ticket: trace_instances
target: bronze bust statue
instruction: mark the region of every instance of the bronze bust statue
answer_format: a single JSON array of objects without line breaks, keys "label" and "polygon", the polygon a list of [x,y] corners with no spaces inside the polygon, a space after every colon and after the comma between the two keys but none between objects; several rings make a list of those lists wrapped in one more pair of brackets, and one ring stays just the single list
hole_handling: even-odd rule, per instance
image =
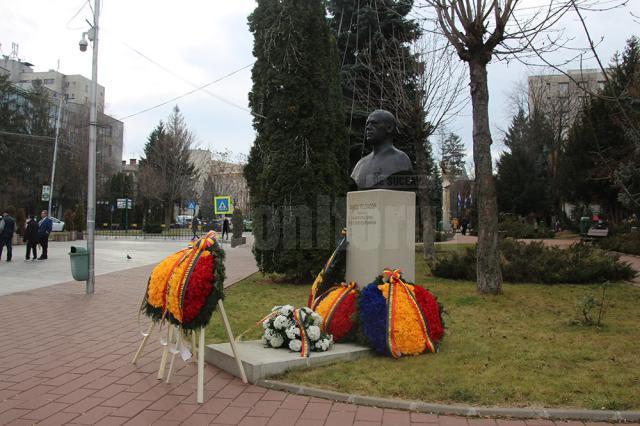
[{"label": "bronze bust statue", "polygon": [[412,165],[408,155],[393,146],[393,137],[397,130],[396,120],[391,112],[384,110],[375,110],[368,116],[365,127],[366,139],[372,145],[373,151],[360,159],[354,168],[351,177],[359,190],[376,189],[404,189],[401,178],[399,184],[393,177],[412,174]]}]

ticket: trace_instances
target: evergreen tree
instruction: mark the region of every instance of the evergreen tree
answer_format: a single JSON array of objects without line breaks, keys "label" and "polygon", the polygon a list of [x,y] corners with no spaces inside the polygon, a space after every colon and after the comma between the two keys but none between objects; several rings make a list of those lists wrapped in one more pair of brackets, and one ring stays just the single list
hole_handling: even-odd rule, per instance
[{"label": "evergreen tree", "polygon": [[193,197],[195,179],[197,179],[197,171],[190,158],[189,152],[192,146],[194,137],[188,128],[179,109],[176,105],[167,120],[166,128],[162,122],[153,130],[144,148],[145,156],[141,162],[139,177],[139,187],[148,199],[151,205],[159,202],[163,220],[167,229],[173,219],[173,213],[175,205],[185,199]]},{"label": "evergreen tree", "polygon": [[496,187],[500,211],[515,213],[523,216],[534,212],[539,218],[551,214],[551,197],[547,161],[547,153],[545,147],[553,136],[550,126],[544,117],[539,114],[528,117],[521,108],[513,119],[505,138],[504,143],[511,152],[504,152],[499,159],[497,166]]},{"label": "evergreen tree", "polygon": [[331,204],[335,197],[345,195],[347,179],[347,151],[339,84],[335,41],[325,20],[325,11],[322,0],[258,0],[256,9],[249,17],[250,29],[254,36],[254,54],[256,61],[252,71],[253,85],[249,98],[254,114],[255,140],[244,172],[250,190],[255,241],[254,253],[262,271],[283,273],[294,279],[307,280],[322,267],[334,245],[336,233],[342,225],[337,218],[333,224],[330,216]]},{"label": "evergreen tree", "polygon": [[629,39],[623,55],[615,54],[608,72],[609,78],[599,97],[592,98],[585,104],[570,131],[566,146],[560,160],[561,168],[561,188],[566,199],[577,204],[599,203],[609,220],[620,219],[623,215],[621,203],[627,208],[640,213],[640,174],[638,167],[640,160],[640,107],[636,101],[640,92],[640,46],[636,37]]},{"label": "evergreen tree", "polygon": [[442,136],[441,143],[441,153],[442,161],[448,173],[455,176],[461,176],[465,170],[465,147],[459,135],[452,132]]}]

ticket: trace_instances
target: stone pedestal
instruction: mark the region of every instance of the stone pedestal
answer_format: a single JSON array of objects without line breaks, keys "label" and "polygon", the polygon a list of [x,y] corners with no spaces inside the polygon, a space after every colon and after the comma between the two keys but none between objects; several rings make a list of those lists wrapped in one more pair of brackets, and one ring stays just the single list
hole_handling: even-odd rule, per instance
[{"label": "stone pedestal", "polygon": [[387,190],[350,191],[347,195],[347,239],[348,243],[346,251],[346,282],[355,281],[361,289],[371,282],[386,268],[400,268],[406,280],[415,282],[415,193]]}]

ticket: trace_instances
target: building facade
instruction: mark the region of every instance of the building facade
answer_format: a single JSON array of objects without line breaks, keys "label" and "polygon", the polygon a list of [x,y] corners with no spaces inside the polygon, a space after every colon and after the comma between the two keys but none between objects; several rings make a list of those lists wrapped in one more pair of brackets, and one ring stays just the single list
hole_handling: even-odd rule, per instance
[{"label": "building facade", "polygon": [[602,72],[595,69],[585,69],[583,70],[570,70],[565,74],[534,75],[528,78],[528,98],[529,112],[542,111],[559,125],[566,132],[572,125],[583,104],[589,97],[591,93],[595,93],[602,89],[606,80]]}]

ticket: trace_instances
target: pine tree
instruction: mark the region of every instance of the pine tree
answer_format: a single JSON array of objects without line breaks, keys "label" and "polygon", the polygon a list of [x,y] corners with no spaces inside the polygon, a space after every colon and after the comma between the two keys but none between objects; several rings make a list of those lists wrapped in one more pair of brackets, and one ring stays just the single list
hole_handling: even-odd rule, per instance
[{"label": "pine tree", "polygon": [[249,98],[251,107],[255,114],[254,125],[256,136],[245,170],[245,176],[250,190],[255,241],[254,253],[262,271],[283,273],[292,278],[302,281],[307,280],[322,267],[333,247],[337,230],[344,224],[333,223],[329,215],[331,201],[346,192],[348,159],[338,76],[338,65],[335,41],[326,23],[323,2],[319,0],[259,0],[256,8],[249,18],[250,29],[254,36],[254,54],[256,61],[252,71],[253,85]]},{"label": "pine tree", "polygon": [[517,115],[513,117],[512,123],[504,139],[504,143],[510,151],[502,154],[497,164],[496,187],[500,212],[509,212],[525,216],[532,212],[539,217],[543,217],[551,213],[551,191],[549,173],[547,165],[547,153],[545,148],[553,137],[552,129],[542,114],[527,116],[521,108]]},{"label": "pine tree", "polygon": [[621,207],[640,213],[640,172],[638,168],[640,161],[640,107],[637,102],[640,91],[640,44],[636,37],[629,39],[623,55],[615,54],[608,72],[609,78],[602,91],[601,96],[592,98],[585,104],[570,130],[565,149],[560,157],[561,185],[565,199],[578,204],[599,203],[609,220],[621,219],[623,213]]},{"label": "pine tree", "polygon": [[190,158],[189,152],[192,146],[194,137],[187,127],[186,123],[177,105],[168,118],[166,126],[161,121],[150,135],[144,149],[146,155],[141,161],[139,177],[139,187],[152,206],[159,201],[163,220],[167,229],[173,217],[174,205],[185,199],[193,197],[194,183],[198,176],[196,169]]},{"label": "pine tree", "polygon": [[465,169],[465,147],[459,135],[451,132],[442,137],[441,142],[441,153],[442,161],[448,173],[454,176],[462,175]]}]

